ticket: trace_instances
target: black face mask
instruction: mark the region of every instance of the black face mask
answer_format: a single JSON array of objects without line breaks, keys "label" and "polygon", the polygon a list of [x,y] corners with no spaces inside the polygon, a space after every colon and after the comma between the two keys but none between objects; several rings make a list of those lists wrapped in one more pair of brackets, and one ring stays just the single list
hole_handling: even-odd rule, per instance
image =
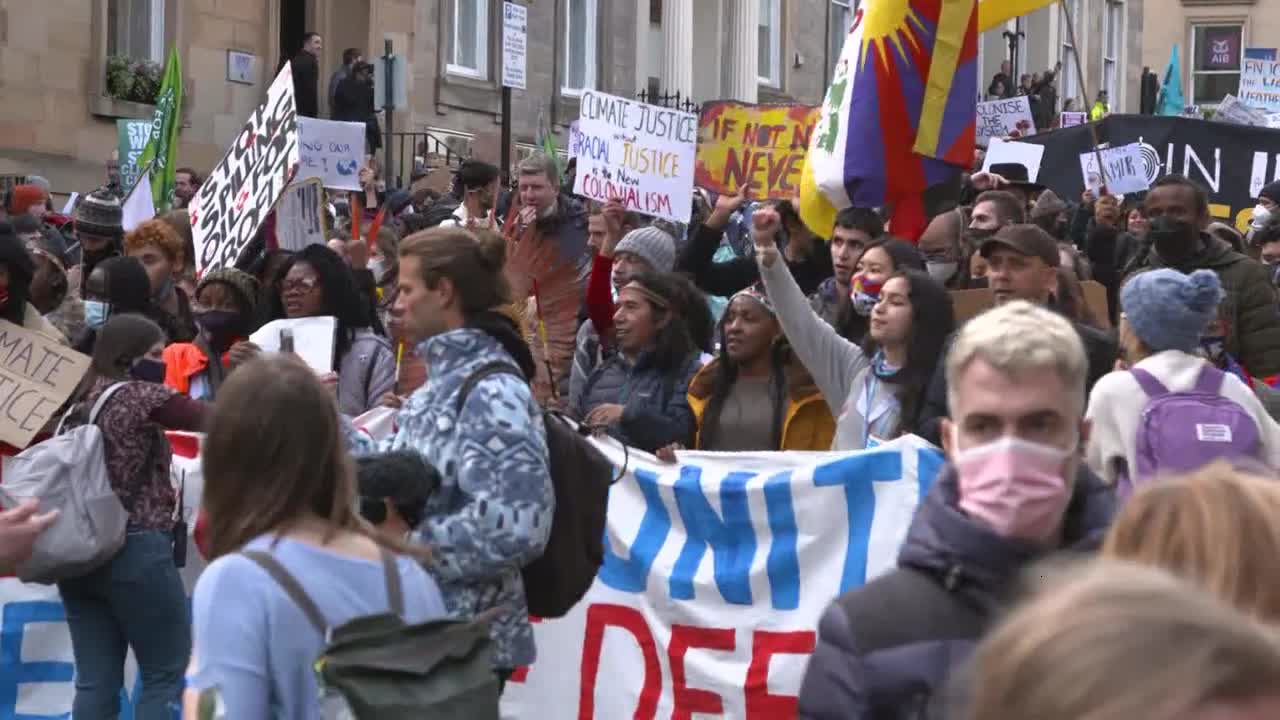
[{"label": "black face mask", "polygon": [[211,310],[196,314],[195,320],[206,332],[214,349],[221,350],[228,348],[232,342],[243,334],[243,323],[239,313],[233,311],[217,310]]},{"label": "black face mask", "polygon": [[1186,263],[1201,249],[1201,242],[1198,231],[1191,223],[1163,215],[1151,221],[1147,237],[1162,260],[1170,267],[1177,267]]},{"label": "black face mask", "polygon": [[998,228],[971,228],[966,229],[964,233],[964,238],[974,250],[978,249],[984,241],[994,236]]},{"label": "black face mask", "polygon": [[980,278],[971,278],[969,282],[969,289],[985,289],[989,287],[989,279],[985,276]]}]

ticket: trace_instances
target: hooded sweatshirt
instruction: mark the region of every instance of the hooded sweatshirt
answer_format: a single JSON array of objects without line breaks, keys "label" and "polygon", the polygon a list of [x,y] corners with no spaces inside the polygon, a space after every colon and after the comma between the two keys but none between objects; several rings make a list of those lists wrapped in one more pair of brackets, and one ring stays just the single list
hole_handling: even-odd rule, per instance
[{"label": "hooded sweatshirt", "polygon": [[502,362],[531,370],[527,347],[515,357],[503,345],[518,348],[514,325],[507,321],[508,338],[497,324],[487,330],[468,327],[445,332],[420,343],[417,351],[430,368],[429,380],[406,401],[396,419],[396,433],[379,445],[344,420],[347,439],[356,455],[403,450],[416,450],[441,473],[442,485],[428,500],[425,518],[417,533],[417,540],[434,548],[438,561],[429,569],[439,583],[450,616],[465,618],[496,606],[510,609],[495,621],[490,631],[495,643],[494,669],[509,669],[531,664],[537,656],[519,569],[541,555],[549,536],[554,505],[544,424],[527,382],[511,374],[491,374],[475,384],[459,413],[456,408],[460,390],[467,379],[487,363]]}]

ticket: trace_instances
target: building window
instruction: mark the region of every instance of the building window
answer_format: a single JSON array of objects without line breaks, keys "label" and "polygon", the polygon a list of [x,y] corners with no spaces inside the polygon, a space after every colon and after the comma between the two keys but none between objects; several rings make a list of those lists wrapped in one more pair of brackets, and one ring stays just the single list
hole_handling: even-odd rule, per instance
[{"label": "building window", "polygon": [[1076,39],[1080,41],[1079,31],[1080,27],[1082,0],[1065,0],[1066,15],[1059,15],[1060,28],[1059,32],[1061,45],[1060,58],[1062,65],[1062,95],[1064,102],[1072,99],[1076,110],[1088,110],[1086,99],[1080,97],[1081,91],[1076,66],[1078,49],[1071,42],[1072,37],[1065,24],[1069,22],[1076,31]]},{"label": "building window", "polygon": [[662,0],[649,0],[649,18],[650,24],[656,25],[660,25],[662,20],[663,8]]},{"label": "building window", "polygon": [[829,8],[829,21],[830,35],[828,41],[828,77],[834,75],[834,70],[841,54],[853,20],[853,12],[857,5],[856,0],[831,0]]},{"label": "building window", "polygon": [[1241,24],[1217,23],[1193,26],[1191,47],[1192,65],[1192,105],[1213,105],[1218,103],[1228,94],[1237,92],[1240,78],[1243,28]]},{"label": "building window", "polygon": [[135,59],[163,63],[165,59],[165,33],[164,0],[108,0],[108,14],[107,52],[109,56],[123,56]]},{"label": "building window", "polygon": [[1118,106],[1120,97],[1120,79],[1119,75],[1120,59],[1123,44],[1124,4],[1118,0],[1106,0],[1103,18],[1103,58],[1102,89],[1108,93],[1108,100],[1113,110]]},{"label": "building window", "polygon": [[566,0],[565,78],[561,92],[571,95],[577,95],[586,89],[594,89],[596,81],[596,46],[597,0]]},{"label": "building window", "polygon": [[780,88],[781,68],[781,0],[760,0],[760,16],[758,30],[758,73],[759,83]]},{"label": "building window", "polygon": [[447,66],[448,73],[483,79],[487,78],[488,66],[488,0],[455,0],[452,39],[453,43],[451,59]]}]

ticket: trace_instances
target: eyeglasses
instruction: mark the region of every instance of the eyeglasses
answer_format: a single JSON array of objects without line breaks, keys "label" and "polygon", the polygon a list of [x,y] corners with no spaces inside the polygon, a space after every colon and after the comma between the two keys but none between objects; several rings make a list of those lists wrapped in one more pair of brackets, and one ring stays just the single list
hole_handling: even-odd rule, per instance
[{"label": "eyeglasses", "polygon": [[319,286],[320,282],[318,278],[314,277],[305,277],[289,280],[284,280],[281,284],[281,294],[306,294],[312,291]]}]

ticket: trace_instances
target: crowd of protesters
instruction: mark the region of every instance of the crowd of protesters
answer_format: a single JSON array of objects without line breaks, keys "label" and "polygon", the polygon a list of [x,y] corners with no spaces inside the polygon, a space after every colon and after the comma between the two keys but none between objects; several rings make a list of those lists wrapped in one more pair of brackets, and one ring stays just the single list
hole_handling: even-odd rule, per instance
[{"label": "crowd of protesters", "polygon": [[[961,203],[934,216],[918,243],[896,237],[877,208],[844,208],[828,238],[806,228],[793,201],[700,193],[688,224],[657,221],[567,193],[555,158],[534,153],[511,170],[466,159],[445,197],[387,188],[375,161],[360,171],[362,189],[330,204],[330,242],[282,252],[265,229],[237,265],[196,275],[188,205],[201,177],[185,168],[174,210],[124,232],[118,177],[82,197],[69,218],[48,212],[48,188],[28,183],[9,192],[0,231],[0,317],[92,356],[92,367],[66,406],[67,429],[92,422],[98,400],[111,485],[130,516],[127,543],[105,566],[59,583],[77,664],[74,718],[116,717],[127,649],[134,650],[143,686],[134,717],[167,718],[183,686],[218,689],[232,718],[320,717],[312,664],[327,642],[312,613],[330,627],[392,607],[407,622],[487,616],[496,687],[537,657],[521,570],[545,551],[557,502],[543,412],[551,408],[628,447],[676,463],[682,451],[856,451],[911,434],[941,446],[948,464],[918,507],[894,570],[836,599],[824,615],[798,703],[801,718],[1196,718],[1280,716],[1280,603],[1276,603],[1280,451],[1280,300],[1280,182],[1263,187],[1247,235],[1212,225],[1205,190],[1183,176],[1164,175],[1142,196],[1060,198],[1008,163],[966,176]],[[166,430],[205,431],[202,552],[211,560],[188,607],[173,559],[175,503]],[[332,373],[319,374],[248,340],[267,321],[324,316],[337,320]],[[52,519],[31,503],[0,513],[0,565],[10,569]],[[330,104],[350,119],[367,120],[368,66],[352,51],[329,85]],[[1004,68],[989,93],[1030,95],[1037,122],[1056,114],[1055,70],[1014,83]],[[378,407],[395,409],[395,432],[375,443],[354,419]],[[957,291],[987,291],[994,307],[963,322],[954,313]],[[1059,551],[1105,559],[1043,571]],[[1106,309],[1085,302],[1081,282],[1101,284]],[[316,601],[301,607],[283,574]],[[473,378],[493,362],[513,371]]]}]

